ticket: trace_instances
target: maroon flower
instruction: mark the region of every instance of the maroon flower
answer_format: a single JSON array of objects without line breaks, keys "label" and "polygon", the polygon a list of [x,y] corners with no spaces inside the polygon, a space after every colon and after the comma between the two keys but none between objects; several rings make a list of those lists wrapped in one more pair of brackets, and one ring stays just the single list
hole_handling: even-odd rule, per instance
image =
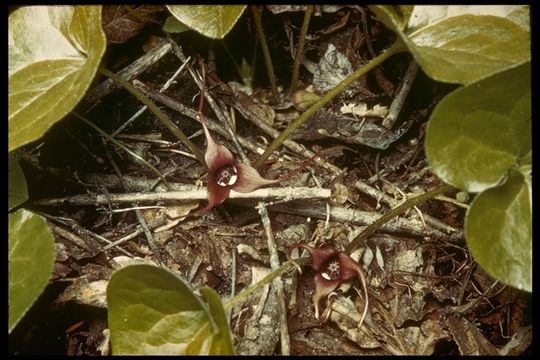
[{"label": "maroon flower", "polygon": [[199,215],[208,212],[216,205],[220,204],[228,198],[231,189],[238,192],[248,193],[262,187],[272,185],[277,183],[281,180],[272,180],[266,179],[260,176],[256,169],[248,165],[237,162],[232,153],[224,146],[216,142],[211,135],[205,123],[202,114],[200,116],[207,142],[207,147],[205,155],[205,160],[208,170],[207,198],[208,202],[207,206],[197,212]]},{"label": "maroon flower", "polygon": [[220,204],[228,198],[231,189],[238,192],[244,193],[248,193],[262,187],[276,184],[289,179],[295,175],[310,162],[314,160],[318,153],[308,160],[298,169],[279,179],[273,180],[266,179],[260,176],[256,169],[248,165],[237,162],[232,153],[224,146],[216,142],[211,135],[206,125],[203,112],[204,94],[205,86],[204,86],[206,74],[202,65],[203,79],[203,85],[201,89],[199,108],[199,117],[202,124],[207,142],[207,147],[205,155],[205,160],[208,170],[207,198],[208,202],[207,206],[200,210],[196,211],[194,215],[201,215],[206,213],[212,209],[216,205]]},{"label": "maroon flower", "polygon": [[[367,313],[368,303],[368,298],[367,287],[364,273],[362,267],[345,253],[331,248],[314,248],[304,244],[295,244],[289,248],[288,257],[298,268],[298,266],[290,257],[291,251],[296,248],[302,248],[307,250],[310,254],[311,265],[317,272],[315,275],[315,292],[313,296],[315,311],[315,317],[319,320],[319,308],[321,300],[328,299],[335,289],[344,282],[352,279],[357,275],[364,289],[365,305],[364,310],[358,327],[361,327]],[[328,307],[323,313],[322,320],[326,321],[330,313]]]}]

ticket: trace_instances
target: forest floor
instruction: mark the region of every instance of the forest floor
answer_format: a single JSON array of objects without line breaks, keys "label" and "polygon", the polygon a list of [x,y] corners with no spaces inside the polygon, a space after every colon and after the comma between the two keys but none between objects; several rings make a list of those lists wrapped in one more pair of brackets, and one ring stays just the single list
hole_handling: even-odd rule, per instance
[{"label": "forest floor", "polygon": [[[166,190],[155,174],[77,119],[64,120],[53,127],[37,146],[25,147],[22,165],[35,211],[47,218],[56,238],[57,259],[49,286],[9,339],[11,351],[18,354],[45,354],[96,355],[108,352],[107,313],[104,297],[104,285],[119,264],[141,261],[164,265],[198,288],[209,285],[225,299],[250,285],[271,269],[271,253],[258,202],[265,204],[280,263],[285,261],[289,246],[299,243],[342,250],[373,221],[415,194],[426,192],[443,183],[431,172],[424,153],[424,131],[434,105],[457,86],[436,82],[418,70],[395,125],[390,130],[380,125],[412,63],[409,54],[398,54],[350,86],[294,133],[287,146],[281,146],[258,170],[265,178],[276,179],[298,169],[301,173],[270,188],[279,200],[257,195],[229,199],[203,216],[192,216],[195,209],[206,204],[204,196],[186,201],[128,198],[118,202],[110,199],[115,194],[157,193]],[[229,321],[238,354],[348,355],[387,354],[475,354],[526,353],[530,351],[532,314],[531,295],[496,282],[477,265],[468,250],[463,230],[467,205],[472,199],[456,189],[406,212],[377,231],[352,254],[365,270],[369,296],[369,312],[361,329],[356,327],[364,302],[360,284],[355,281],[337,291],[328,320],[323,322],[313,316],[314,271],[306,267],[302,273],[290,271],[283,276],[284,291],[277,293],[273,287],[258,292],[232,310]],[[175,34],[168,40],[156,26],[146,26],[127,41],[109,47],[104,66],[117,73],[131,66],[131,80],[150,97],[162,88],[189,56],[192,71],[200,71],[200,60],[207,69],[206,87],[217,106],[218,115],[206,100],[204,110],[212,136],[242,159],[241,150],[249,163],[254,163],[274,137],[303,112],[299,101],[306,93],[287,96],[294,51],[304,13],[288,8],[274,15],[265,8],[263,22],[280,92],[280,103],[273,100],[260,48],[252,62],[257,45],[250,15],[247,10],[224,41],[211,41],[193,32]],[[207,183],[207,170],[149,110],[123,126],[143,105],[126,91],[109,85],[99,78],[80,105],[81,114],[110,134],[123,127],[115,136],[161,172],[174,189],[194,194]],[[314,15],[311,21],[297,88],[320,95],[393,42],[394,34],[373,18],[366,8],[355,6]],[[199,88],[186,66],[163,93],[173,103],[155,102],[203,152],[207,143],[197,118]],[[278,193],[312,187],[314,196],[289,201]],[[153,236],[154,245],[149,244],[134,208],[138,207]],[[233,138],[217,118],[232,118]],[[286,324],[280,324],[280,300],[286,303]],[[284,344],[277,329],[286,326],[289,344]],[[330,189],[332,196],[318,199],[316,190]],[[182,113],[173,108],[176,102],[188,109]],[[305,162],[315,153],[320,160]],[[246,76],[244,84],[237,70]]]}]

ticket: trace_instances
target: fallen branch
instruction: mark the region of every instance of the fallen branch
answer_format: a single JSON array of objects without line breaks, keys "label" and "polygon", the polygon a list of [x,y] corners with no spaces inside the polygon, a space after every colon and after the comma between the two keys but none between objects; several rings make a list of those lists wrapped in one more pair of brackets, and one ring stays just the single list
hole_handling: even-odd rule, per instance
[{"label": "fallen branch", "polygon": [[[38,200],[33,203],[37,205],[63,205],[67,204],[76,205],[97,205],[113,203],[119,203],[149,201],[174,201],[205,200],[207,195],[207,188],[199,188],[193,187],[191,190],[162,192],[142,193],[107,194],[89,195],[88,194]],[[248,193],[239,193],[232,190],[229,197],[231,199],[253,199],[269,201],[287,201],[311,199],[328,199],[331,194],[330,189],[303,187],[281,187],[277,188],[269,188],[261,189]]]},{"label": "fallen branch", "polygon": [[[424,227],[424,224],[419,220],[396,217],[380,227],[381,231],[393,233],[399,233],[408,234],[416,236],[429,236],[435,238],[442,238],[455,241],[463,238],[463,230],[457,230],[449,234],[434,228],[428,227]],[[356,225],[364,226],[372,224],[381,217],[381,213],[364,211],[336,206],[330,206],[330,221],[350,223]],[[321,205],[293,203],[287,204],[280,204],[269,206],[270,210],[292,214],[312,217],[324,220],[327,216],[327,209],[325,205]]]}]

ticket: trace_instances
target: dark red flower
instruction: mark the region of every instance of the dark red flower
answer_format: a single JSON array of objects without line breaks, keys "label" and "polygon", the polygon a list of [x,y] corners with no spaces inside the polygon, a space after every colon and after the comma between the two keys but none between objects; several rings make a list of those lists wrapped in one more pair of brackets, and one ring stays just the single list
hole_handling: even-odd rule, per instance
[{"label": "dark red flower", "polygon": [[[310,254],[311,266],[316,270],[315,279],[315,292],[313,296],[315,311],[315,316],[318,320],[320,312],[319,307],[322,299],[326,299],[344,282],[352,279],[357,275],[364,289],[365,305],[364,310],[358,327],[361,326],[367,313],[368,303],[368,298],[367,287],[364,273],[362,267],[345,253],[331,248],[314,248],[304,244],[295,244],[289,248],[288,257],[294,264],[298,266],[290,257],[291,251],[296,248],[302,248],[307,250]],[[327,314],[321,318],[324,321],[329,317],[329,308],[322,313]]]},{"label": "dark red flower", "polygon": [[277,183],[281,180],[271,180],[261,177],[255,168],[238,162],[230,151],[224,146],[216,142],[211,135],[207,127],[201,114],[200,116],[207,142],[207,147],[205,155],[205,160],[208,170],[207,198],[208,202],[207,206],[196,213],[200,215],[208,212],[216,205],[220,204],[228,198],[231,189],[238,192],[247,193],[262,187],[272,185]]}]

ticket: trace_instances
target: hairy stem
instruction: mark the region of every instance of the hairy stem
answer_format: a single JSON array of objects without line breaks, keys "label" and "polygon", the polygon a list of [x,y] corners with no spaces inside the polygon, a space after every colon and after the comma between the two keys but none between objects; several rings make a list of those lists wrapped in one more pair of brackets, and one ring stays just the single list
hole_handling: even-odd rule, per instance
[{"label": "hairy stem", "polygon": [[205,165],[204,155],[202,151],[192,143],[176,124],[173,123],[166,115],[161,112],[157,106],[140,91],[135,88],[128,82],[124,80],[112,72],[104,68],[100,67],[98,70],[100,74],[104,75],[118,83],[128,91],[140,101],[145,104],[164,125],[180,140],[184,143],[201,163]]},{"label": "hairy stem", "polygon": [[318,100],[311,106],[299,117],[295,120],[270,144],[266,150],[252,166],[256,168],[261,166],[264,161],[287,139],[306,121],[312,116],[325,104],[337,96],[349,85],[353,82],[358,79],[393,55],[406,50],[405,45],[399,40],[380,55],[374,58],[368,63],[358,69],[341,82],[333,89]]},{"label": "hairy stem", "polygon": [[357,249],[360,243],[366,239],[384,224],[405,211],[424,202],[452,189],[453,187],[444,183],[443,185],[423,194],[410,199],[383,215],[370,225],[349,244],[345,250],[346,253],[350,254]]}]

